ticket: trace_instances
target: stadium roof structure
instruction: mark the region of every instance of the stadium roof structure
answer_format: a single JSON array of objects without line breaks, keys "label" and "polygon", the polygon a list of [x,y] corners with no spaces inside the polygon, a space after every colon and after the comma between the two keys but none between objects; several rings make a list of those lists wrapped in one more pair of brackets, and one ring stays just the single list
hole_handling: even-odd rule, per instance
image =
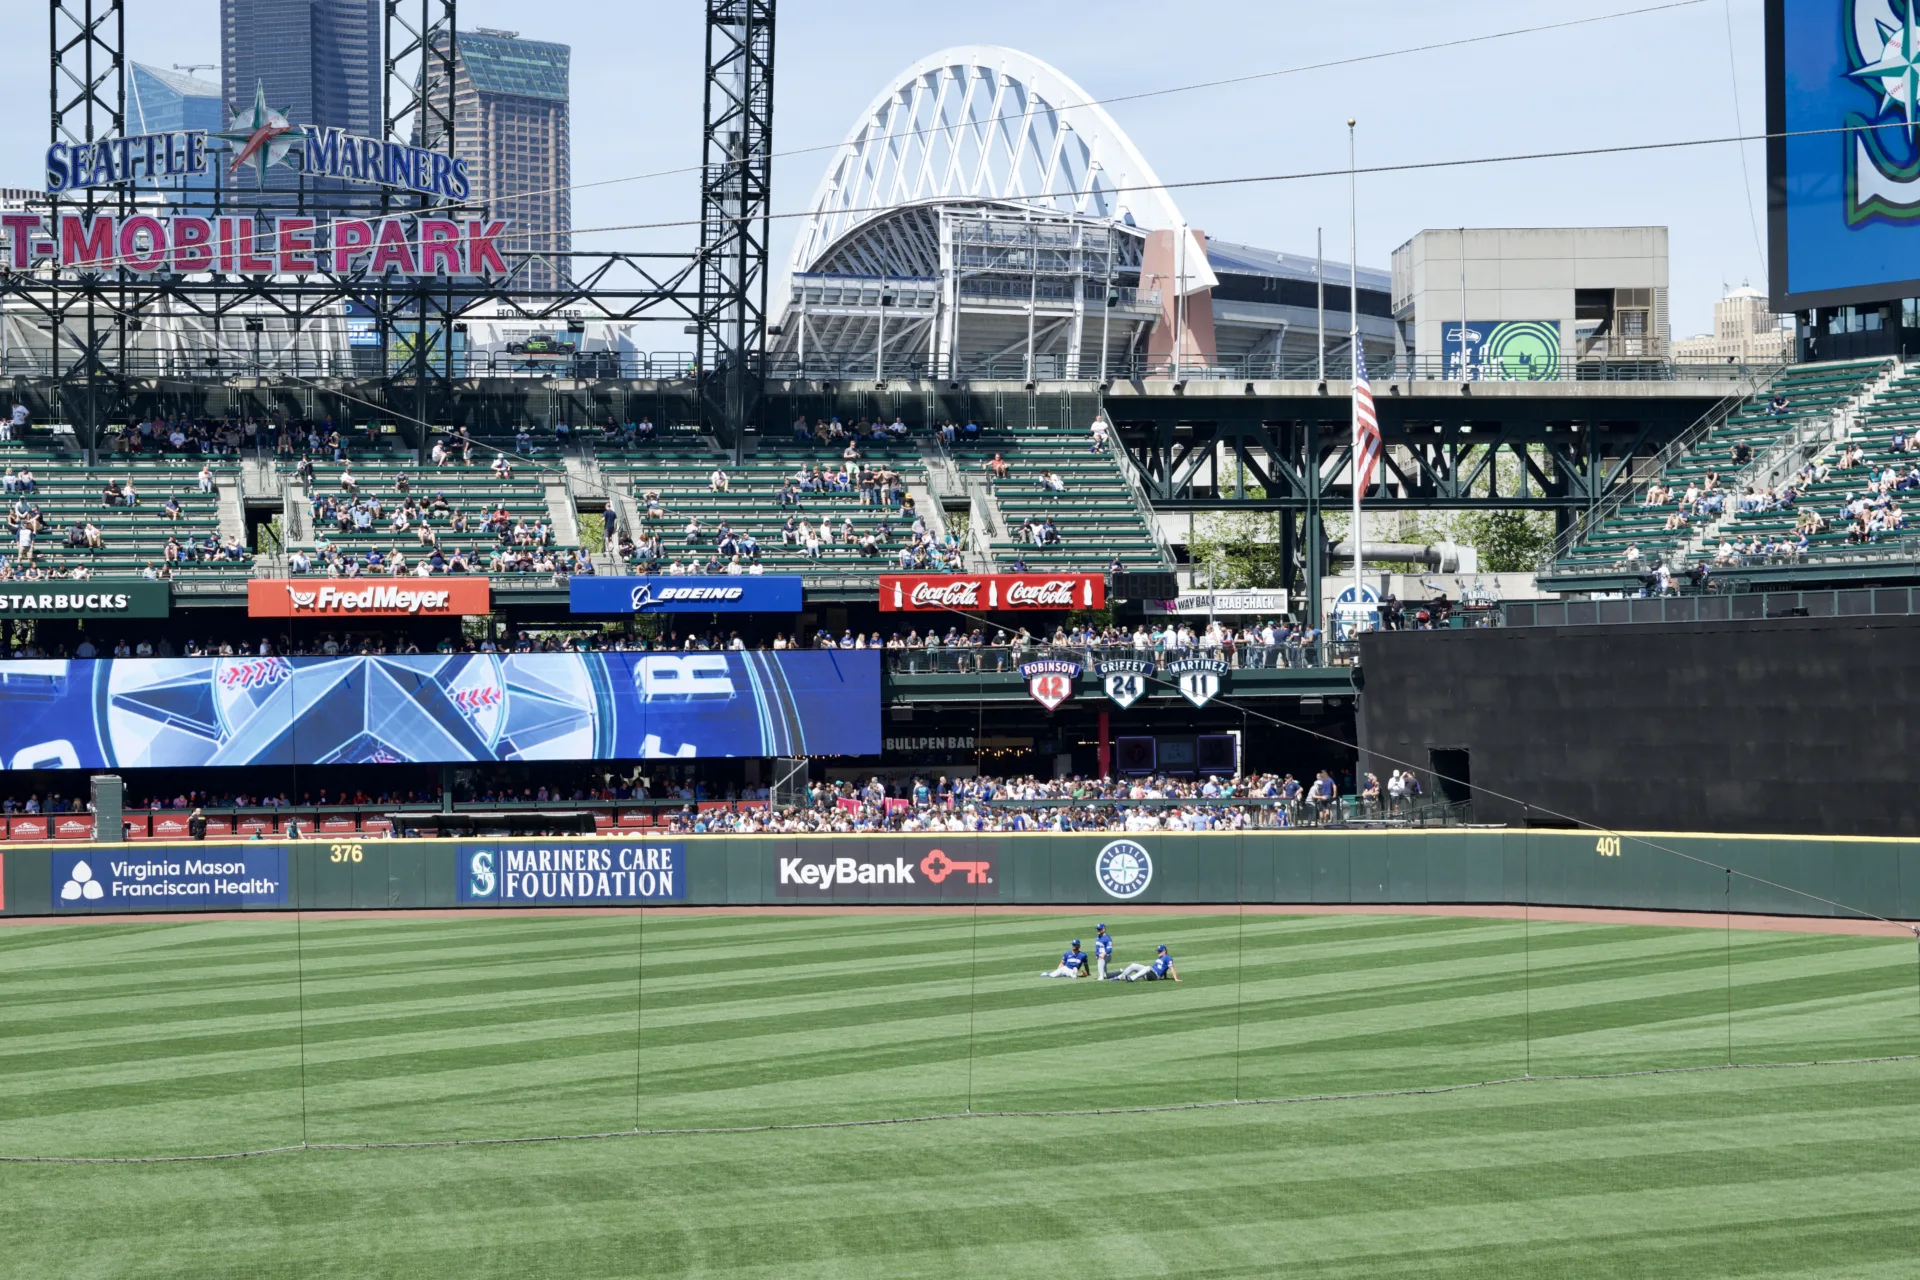
[{"label": "stadium roof structure", "polygon": [[[1204,370],[1226,359],[1271,368],[1313,359],[1313,311],[1301,309],[1299,291],[1257,281],[1316,281],[1314,259],[1204,239],[1195,231],[1150,163],[1104,107],[1063,72],[1028,53],[1000,46],[970,45],[939,50],[900,71],[858,116],[829,160],[791,253],[784,305],[771,335],[772,373],[789,377],[910,376],[1105,380],[1171,364]],[[1387,271],[1362,270],[1363,333],[1390,355],[1393,348]],[[1330,263],[1326,267],[1328,326],[1344,344],[1347,271]]]}]

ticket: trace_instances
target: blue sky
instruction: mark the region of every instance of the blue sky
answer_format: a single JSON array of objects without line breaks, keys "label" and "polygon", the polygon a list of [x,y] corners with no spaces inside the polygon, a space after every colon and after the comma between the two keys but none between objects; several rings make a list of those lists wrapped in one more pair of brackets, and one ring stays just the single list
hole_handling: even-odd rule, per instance
[{"label": "blue sky", "polygon": [[[1361,165],[1733,134],[1735,69],[1743,133],[1764,127],[1761,0],[1707,0],[1689,7],[1560,31],[1128,103],[1111,110],[1165,181],[1332,168],[1345,164],[1345,118],[1358,118]],[[777,40],[776,141],[781,150],[836,143],[892,76],[923,55],[952,44],[1011,44],[1050,62],[1100,98],[1645,6],[1660,0],[1602,0],[1593,6],[1498,0],[1332,4],[1288,0],[1186,7],[1144,0],[973,0],[961,5],[902,0],[785,0]],[[1756,142],[1747,146],[1747,178],[1736,146],[1615,157],[1570,159],[1364,178],[1360,182],[1361,261],[1384,268],[1393,248],[1423,227],[1660,224],[1671,227],[1672,321],[1676,337],[1706,330],[1722,284],[1763,283],[1764,153]],[[684,167],[698,160],[703,8],[693,0],[580,0],[550,7],[519,0],[460,0],[462,27],[493,26],[572,45],[575,183]],[[1316,226],[1326,226],[1330,258],[1346,253],[1345,178],[1178,192],[1190,222],[1221,238],[1311,254]],[[0,186],[38,186],[46,131],[46,6],[38,0],[0,0],[11,40],[0,52]],[[129,56],[158,66],[218,61],[217,0],[127,0]],[[698,202],[692,173],[578,190],[574,222],[588,226],[694,217]],[[776,162],[775,212],[803,212],[828,159],[825,151]],[[691,243],[691,230],[583,238],[579,247],[674,247]],[[784,264],[794,223],[775,224],[774,261]]]}]

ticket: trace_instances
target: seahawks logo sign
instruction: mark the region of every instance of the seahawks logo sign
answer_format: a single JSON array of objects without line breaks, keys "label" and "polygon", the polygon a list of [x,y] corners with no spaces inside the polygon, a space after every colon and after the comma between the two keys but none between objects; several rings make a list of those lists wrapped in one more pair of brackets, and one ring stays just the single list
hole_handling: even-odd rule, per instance
[{"label": "seahawks logo sign", "polygon": [[1168,672],[1175,676],[1179,692],[1196,708],[1202,708],[1223,689],[1228,666],[1220,659],[1190,658],[1169,663]]},{"label": "seahawks logo sign", "polygon": [[1153,673],[1153,662],[1142,659],[1118,659],[1098,663],[1097,672],[1103,679],[1104,690],[1109,699],[1122,709],[1127,709],[1145,693],[1147,680]]}]

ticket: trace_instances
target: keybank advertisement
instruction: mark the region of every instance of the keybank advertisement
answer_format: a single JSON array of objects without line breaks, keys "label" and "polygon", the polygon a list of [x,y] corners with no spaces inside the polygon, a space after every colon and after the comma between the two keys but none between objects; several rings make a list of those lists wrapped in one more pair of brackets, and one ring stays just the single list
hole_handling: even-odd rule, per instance
[{"label": "keybank advertisement", "polygon": [[281,905],[287,902],[286,852],[283,846],[260,844],[210,845],[159,852],[124,852],[103,848],[51,853],[52,906],[56,911],[80,909],[191,908]]},{"label": "keybank advertisement", "polygon": [[880,654],[876,651],[818,651],[410,656],[375,657],[22,660],[0,664],[0,764],[9,770],[140,767],[840,755],[880,753]]},{"label": "keybank advertisement", "polygon": [[459,850],[459,901],[483,904],[602,904],[655,901],[682,901],[687,897],[685,846],[678,844],[516,846],[518,845],[460,845]]},{"label": "keybank advertisement", "polygon": [[1877,287],[1870,295],[1836,296],[1838,292],[1920,280],[1920,75],[1920,18],[1907,0],[1770,0],[1767,11],[1768,109],[1772,298],[1775,310],[1790,311],[1814,305],[1900,296],[1897,291]]}]

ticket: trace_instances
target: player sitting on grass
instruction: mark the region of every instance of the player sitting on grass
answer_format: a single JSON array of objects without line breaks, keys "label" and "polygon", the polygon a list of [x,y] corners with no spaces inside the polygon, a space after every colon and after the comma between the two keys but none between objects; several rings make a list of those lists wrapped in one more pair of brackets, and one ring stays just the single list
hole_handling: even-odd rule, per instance
[{"label": "player sitting on grass", "polygon": [[1139,963],[1129,964],[1121,974],[1117,975],[1118,979],[1130,982],[1143,979],[1147,981],[1167,980],[1180,981],[1167,946],[1159,945],[1155,959],[1151,966]]},{"label": "player sitting on grass", "polygon": [[1107,968],[1112,956],[1114,940],[1107,932],[1104,923],[1098,923],[1096,927],[1096,938],[1094,946],[1094,954],[1096,965],[1096,977],[1102,981],[1108,978]]},{"label": "player sitting on grass", "polygon": [[1043,972],[1043,977],[1052,978],[1062,977],[1071,978],[1078,978],[1087,974],[1087,964],[1089,957],[1081,951],[1081,940],[1075,939],[1071,941],[1069,950],[1063,954],[1060,965],[1050,972]]}]

